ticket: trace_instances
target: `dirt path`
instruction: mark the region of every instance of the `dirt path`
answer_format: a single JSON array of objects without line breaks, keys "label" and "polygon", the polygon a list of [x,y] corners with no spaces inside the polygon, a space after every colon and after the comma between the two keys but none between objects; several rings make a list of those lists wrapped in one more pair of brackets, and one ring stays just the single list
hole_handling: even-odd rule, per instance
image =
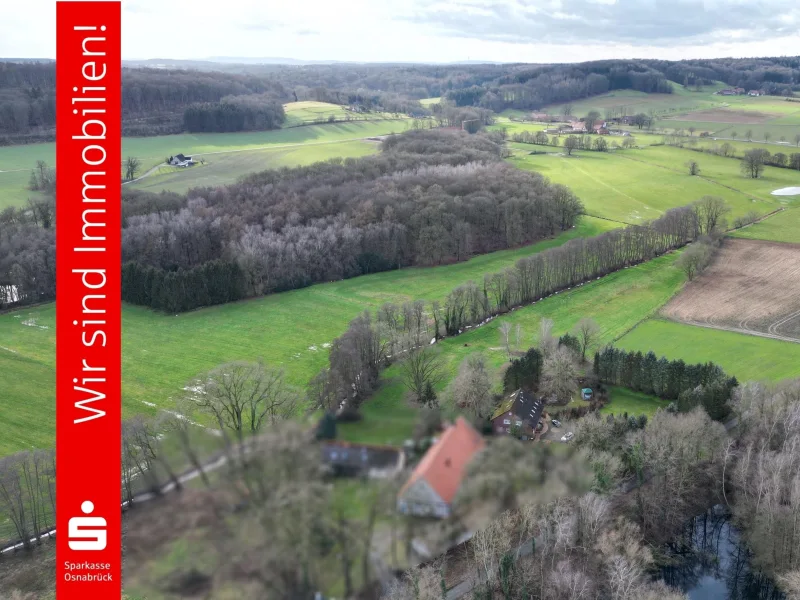
[{"label": "dirt path", "polygon": [[162,163],[153,167],[147,171],[142,175],[134,179],[122,182],[122,186],[127,185],[141,180],[149,176],[155,171],[159,169],[163,166],[166,166],[166,163]]},{"label": "dirt path", "polygon": [[706,322],[688,321],[673,319],[676,322],[689,325],[720,330],[749,335],[779,340],[794,343],[800,343],[800,339],[774,334],[767,333],[747,328],[734,327],[730,326],[718,325]]}]

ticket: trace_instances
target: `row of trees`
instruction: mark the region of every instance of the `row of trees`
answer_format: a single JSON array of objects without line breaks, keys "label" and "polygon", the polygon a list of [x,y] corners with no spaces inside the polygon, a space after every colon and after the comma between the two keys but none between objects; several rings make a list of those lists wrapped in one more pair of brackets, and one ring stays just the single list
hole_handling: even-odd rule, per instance
[{"label": "row of trees", "polygon": [[[333,412],[349,407],[355,410],[371,393],[380,372],[391,360],[411,354],[404,361],[405,380],[416,402],[428,405],[435,404],[435,388],[441,367],[433,350],[422,350],[433,340],[458,334],[514,307],[532,303],[559,291],[654,257],[682,245],[700,234],[701,226],[693,206],[672,210],[653,223],[609,232],[593,238],[572,240],[563,245],[520,259],[515,266],[498,273],[485,275],[482,287],[472,282],[458,286],[448,294],[444,303],[433,301],[428,314],[422,301],[401,306],[384,304],[374,317],[367,311],[351,323],[347,331],[333,342],[327,367],[313,381],[315,402]],[[575,363],[594,343],[597,328],[591,323],[583,321],[570,340],[562,340],[561,349],[551,333],[552,323],[540,335],[540,355],[526,355],[518,365],[512,365],[507,384],[537,384],[544,359],[552,357],[550,366],[544,369],[546,378],[553,380],[546,388],[559,399],[565,394],[561,382],[571,379],[566,373],[575,373]],[[511,333],[509,328],[504,334],[509,353]]]},{"label": "row of trees", "polygon": [[[574,150],[592,150],[602,152],[607,152],[609,148],[609,145],[605,138],[601,137],[585,136],[579,136],[571,135],[564,139],[564,147],[568,155],[571,155]],[[629,147],[633,144],[629,141],[628,146]]]},{"label": "row of trees", "polygon": [[574,239],[560,246],[522,258],[514,266],[497,273],[486,275],[481,286],[472,281],[459,286],[449,293],[443,305],[433,304],[433,317],[438,335],[455,335],[468,326],[475,326],[495,314],[505,312],[514,307],[532,303],[557,292],[631,265],[648,260],[683,245],[701,235],[701,224],[693,207],[683,207],[670,210],[662,217],[650,223],[610,231],[595,237]]},{"label": "row of trees", "polygon": [[[787,154],[782,152],[770,153],[767,149],[755,148],[742,153],[740,167],[744,176],[751,178],[759,178],[763,173],[765,166],[772,166],[800,170],[800,153],[793,153]],[[684,148],[695,151],[730,158],[740,158],[735,148],[731,143],[725,142],[708,146],[698,145],[698,141],[694,139],[687,140],[678,134],[671,134],[664,137],[664,142],[668,145]],[[687,162],[691,174],[696,175],[701,172],[697,161],[692,160]]]},{"label": "row of trees", "polygon": [[665,357],[658,358],[652,351],[647,353],[628,351],[614,347],[607,347],[596,353],[594,359],[594,372],[603,383],[625,387],[664,399],[677,401],[678,410],[689,411],[700,405],[714,418],[719,420],[727,416],[728,412],[726,405],[738,383],[734,377],[729,377],[721,367],[710,362],[704,364],[688,365],[680,359],[670,361]]},{"label": "row of trees", "polygon": [[0,523],[5,524],[0,536],[0,547],[5,547],[8,542],[17,541],[29,547],[31,538],[55,526],[56,491],[55,486],[55,449],[48,450],[26,450],[0,458]]},{"label": "row of trees", "polygon": [[800,153],[793,153],[788,156],[784,153],[780,153],[771,154],[768,150],[756,148],[745,152],[742,158],[741,165],[741,171],[747,177],[755,179],[760,177],[763,173],[765,166],[769,165],[784,168],[788,168],[800,170]]},{"label": "row of trees", "polygon": [[[636,146],[636,139],[632,136],[624,136],[621,144],[613,139],[610,144],[605,137],[585,135],[583,136],[569,135],[563,139],[563,146],[569,156],[575,150],[579,150],[607,152],[611,149],[615,149],[620,147],[628,149]],[[548,136],[544,131],[539,131],[535,132],[524,132],[512,134],[511,139],[515,142],[532,144],[537,145],[547,145],[558,146],[561,142],[561,137],[557,135]]]}]

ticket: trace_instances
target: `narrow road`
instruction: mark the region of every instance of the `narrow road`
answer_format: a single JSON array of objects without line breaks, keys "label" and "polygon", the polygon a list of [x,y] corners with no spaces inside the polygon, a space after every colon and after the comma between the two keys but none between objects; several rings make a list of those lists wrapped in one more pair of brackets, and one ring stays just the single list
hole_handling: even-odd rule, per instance
[{"label": "narrow road", "polygon": [[122,186],[127,185],[141,180],[150,175],[155,171],[162,167],[162,166],[166,166],[166,163],[160,163],[150,169],[142,175],[134,179],[122,182]]}]

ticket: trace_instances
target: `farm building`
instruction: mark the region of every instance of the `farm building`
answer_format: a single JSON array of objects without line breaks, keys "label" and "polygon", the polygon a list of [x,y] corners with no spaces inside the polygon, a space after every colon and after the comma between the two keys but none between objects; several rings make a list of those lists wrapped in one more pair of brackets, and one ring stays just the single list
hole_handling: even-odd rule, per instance
[{"label": "farm building", "polygon": [[168,164],[172,166],[185,167],[192,166],[194,162],[191,156],[186,156],[180,153],[169,158]]},{"label": "farm building", "polygon": [[335,476],[353,476],[384,477],[392,474],[403,468],[405,461],[405,455],[402,450],[390,446],[364,445],[353,444],[342,441],[327,441],[322,444],[322,462],[326,469]]},{"label": "farm building", "polygon": [[486,446],[482,437],[463,417],[459,417],[454,424],[447,428],[438,441],[430,448],[399,492],[397,499],[397,509],[400,513],[418,516],[430,516],[444,518],[450,516],[452,503],[464,477],[467,465],[474,456]]},{"label": "farm building", "polygon": [[608,124],[605,122],[594,123],[592,130],[596,133],[602,135],[608,135],[609,133]]},{"label": "farm building", "polygon": [[515,428],[519,428],[522,439],[528,439],[533,436],[539,426],[544,404],[542,400],[522,390],[518,390],[513,393],[499,406],[491,417],[492,429],[495,434],[501,435],[510,433]]}]

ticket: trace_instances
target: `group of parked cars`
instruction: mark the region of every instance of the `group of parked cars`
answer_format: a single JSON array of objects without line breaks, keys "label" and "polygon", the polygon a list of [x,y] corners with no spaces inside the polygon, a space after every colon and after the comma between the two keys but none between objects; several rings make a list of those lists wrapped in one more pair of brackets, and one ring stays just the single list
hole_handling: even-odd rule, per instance
[{"label": "group of parked cars", "polygon": [[[567,443],[572,440],[574,436],[574,432],[568,432],[561,437],[561,442]],[[552,425],[556,428],[561,428],[561,422],[555,418],[551,420]]]}]

